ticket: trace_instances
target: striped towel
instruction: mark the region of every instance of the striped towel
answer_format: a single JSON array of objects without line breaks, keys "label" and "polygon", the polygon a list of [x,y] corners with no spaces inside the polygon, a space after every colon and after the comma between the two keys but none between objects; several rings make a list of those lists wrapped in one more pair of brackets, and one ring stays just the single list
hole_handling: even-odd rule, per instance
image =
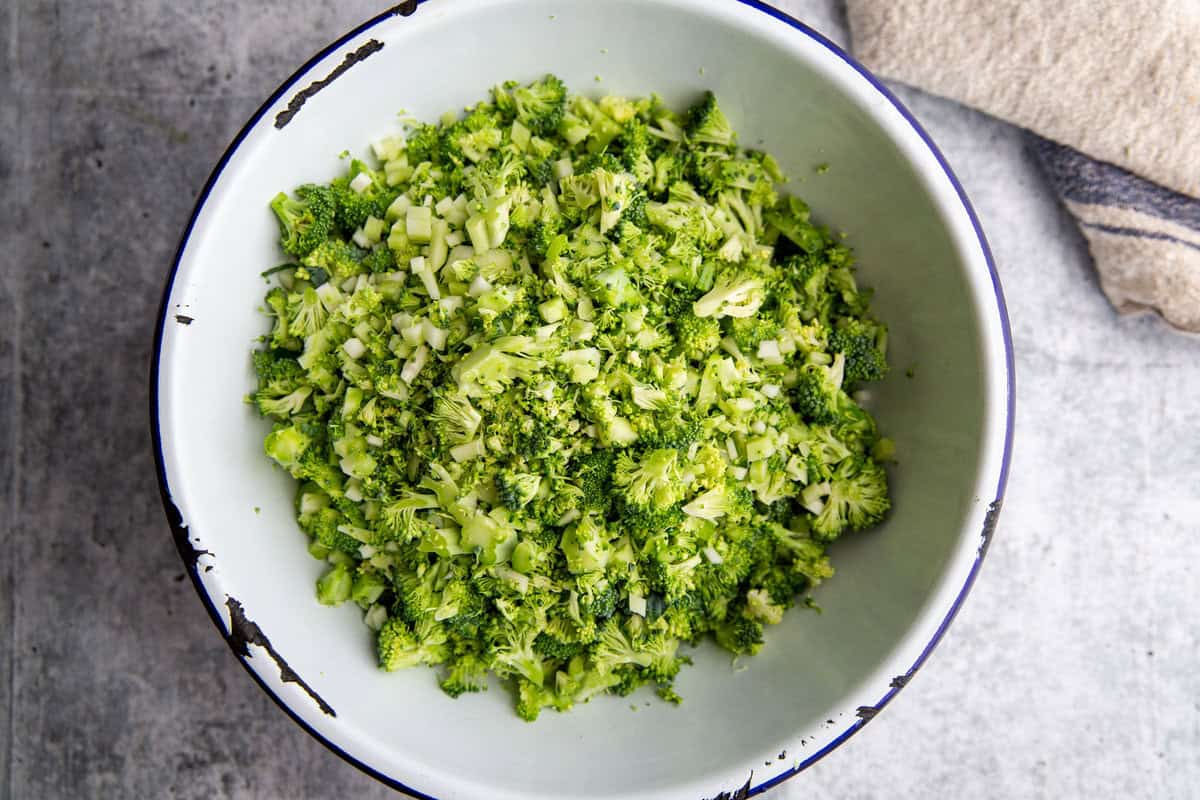
[{"label": "striped towel", "polygon": [[1102,289],[1121,313],[1154,311],[1179,330],[1200,332],[1200,116],[1200,0],[846,0],[854,54],[878,74],[960,101],[1027,128],[1049,179],[1089,243]]}]

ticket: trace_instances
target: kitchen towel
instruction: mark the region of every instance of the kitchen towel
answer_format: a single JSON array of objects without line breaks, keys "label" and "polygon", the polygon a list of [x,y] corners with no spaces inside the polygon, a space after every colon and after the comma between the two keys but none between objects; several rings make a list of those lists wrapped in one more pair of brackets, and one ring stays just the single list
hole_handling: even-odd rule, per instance
[{"label": "kitchen towel", "polygon": [[1200,333],[1200,100],[1200,0],[846,0],[852,51],[866,66],[882,76],[962,102],[1028,129],[1050,180],[1088,242],[1104,292],[1119,312],[1155,311],[1177,329]]}]

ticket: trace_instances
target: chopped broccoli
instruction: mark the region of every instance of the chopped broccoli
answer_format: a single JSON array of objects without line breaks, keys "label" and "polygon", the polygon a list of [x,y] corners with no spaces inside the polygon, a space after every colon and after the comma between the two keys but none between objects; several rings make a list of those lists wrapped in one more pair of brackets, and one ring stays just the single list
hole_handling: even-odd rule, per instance
[{"label": "chopped broccoli", "polygon": [[711,92],[681,115],[658,100],[570,95],[558,77],[547,76],[528,85],[500,83],[489,99],[375,145],[376,163],[350,158],[342,175],[324,185],[306,185],[271,200],[287,262],[275,270],[263,305],[272,322],[252,360],[257,387],[246,397],[271,428],[262,445],[268,457],[298,481],[295,514],[312,555],[325,563],[314,594],[322,605],[356,604],[373,634],[381,670],[437,665],[441,688],[453,697],[485,690],[492,674],[512,689],[517,715],[532,721],[546,708],[562,712],[601,694],[625,695],[648,683],[667,701],[680,702],[672,684],[686,659],[679,644],[709,638],[736,655],[752,655],[764,646],[765,630],[833,573],[829,542],[882,521],[890,507],[884,463],[896,450],[857,400],[859,385],[886,377],[887,328],[869,312],[870,291],[857,286],[852,251],[811,220],[808,205],[782,191],[783,170],[768,154],[739,149],[734,130]]},{"label": "chopped broccoli", "polygon": [[626,502],[632,506],[660,510],[673,506],[682,499],[685,488],[682,481],[682,470],[678,458],[678,451],[672,448],[649,451],[638,461],[623,453],[617,460],[614,475],[614,483],[619,487]]},{"label": "chopped broccoli", "polygon": [[383,175],[372,171],[363,161],[353,159],[346,175],[333,181],[330,186],[335,208],[334,218],[338,229],[347,236],[351,236],[373,216],[382,220],[386,215],[387,209],[396,194],[389,190]]},{"label": "chopped broccoli", "polygon": [[442,627],[431,620],[423,620],[412,625],[397,617],[392,617],[385,622],[378,634],[377,647],[380,667],[389,672],[419,664],[438,664],[445,660],[447,654],[446,633]]},{"label": "chopped broccoli", "polygon": [[475,654],[465,654],[454,658],[447,674],[440,683],[440,687],[451,697],[457,697],[465,693],[472,693],[486,690],[489,665],[488,659]]},{"label": "chopped broccoli", "polygon": [[552,75],[547,76],[527,86],[519,86],[514,89],[512,95],[516,110],[516,117],[537,136],[550,137],[556,134],[562,121],[567,99],[567,89],[560,79]]},{"label": "chopped broccoli", "polygon": [[795,387],[791,391],[793,404],[803,420],[823,424],[833,423],[838,417],[842,394],[840,383],[834,370],[820,365],[810,363],[803,366],[799,371]]},{"label": "chopped broccoli", "polygon": [[612,503],[612,481],[615,456],[612,450],[604,449],[597,449],[588,453],[578,456],[572,464],[572,471],[581,491],[580,500],[586,508],[606,512]]},{"label": "chopped broccoli", "polygon": [[280,228],[280,245],[285,253],[298,257],[307,255],[330,235],[334,226],[335,210],[334,194],[329,187],[309,184],[297,188],[294,198],[282,192],[275,197],[270,205],[278,220]]},{"label": "chopped broccoli", "polygon": [[702,361],[710,354],[717,350],[722,338],[722,334],[719,321],[711,317],[699,317],[689,308],[681,311],[674,319],[676,336],[683,354],[691,361]]},{"label": "chopped broccoli", "polygon": [[716,628],[715,635],[716,640],[721,646],[737,655],[754,655],[760,650],[764,643],[763,634],[763,625],[759,620],[736,614],[729,617]]},{"label": "chopped broccoli", "polygon": [[890,508],[886,474],[881,466],[870,458],[856,457],[841,462],[835,470],[828,483],[828,492],[822,500],[818,500],[821,509],[813,516],[810,524],[814,533],[823,540],[833,540],[847,530],[861,530],[879,523]]},{"label": "chopped broccoli", "polygon": [[886,329],[878,324],[859,318],[842,318],[831,332],[829,338],[829,345],[831,352],[844,354],[845,358],[845,379],[850,383],[877,381],[883,378],[888,370],[884,349],[886,345]]},{"label": "chopped broccoli", "polygon": [[702,99],[688,111],[685,131],[692,141],[708,144],[727,146],[735,143],[736,135],[728,120],[719,107],[715,95],[710,91],[705,93]]}]

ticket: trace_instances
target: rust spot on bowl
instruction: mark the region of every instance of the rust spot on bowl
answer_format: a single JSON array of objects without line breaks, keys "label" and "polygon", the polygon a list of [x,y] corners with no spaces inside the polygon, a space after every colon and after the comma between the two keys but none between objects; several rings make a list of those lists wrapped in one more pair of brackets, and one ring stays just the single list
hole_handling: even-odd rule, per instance
[{"label": "rust spot on bowl", "polygon": [[375,39],[371,39],[354,51],[346,55],[341,63],[326,77],[316,81],[300,91],[290,100],[287,107],[276,116],[274,126],[281,130],[291,122],[307,101],[348,71],[352,67],[361,62],[384,47],[383,43]]}]

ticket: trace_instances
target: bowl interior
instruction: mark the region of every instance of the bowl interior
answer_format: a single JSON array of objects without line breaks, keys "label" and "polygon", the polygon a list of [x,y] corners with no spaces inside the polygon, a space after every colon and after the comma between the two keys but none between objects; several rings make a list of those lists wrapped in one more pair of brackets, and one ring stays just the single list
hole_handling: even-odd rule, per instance
[{"label": "bowl interior", "polygon": [[[554,0],[431,0],[409,17],[392,16],[337,48],[286,90],[233,151],[191,229],[168,300],[158,379],[160,427],[167,487],[201,556],[196,577],[229,628],[226,600],[234,597],[291,668],[337,713],[330,717],[257,646],[251,646],[249,663],[271,691],[320,736],[377,772],[436,797],[703,796],[784,774],[862,723],[855,711],[888,695],[890,682],[918,661],[974,572],[986,506],[995,497],[1003,451],[1005,391],[1003,323],[982,248],[952,184],[918,134],[884,95],[825,45],[750,5],[679,0],[609,0],[603,4]],[[763,653],[736,665],[710,645],[699,648],[677,683],[684,704],[670,707],[646,692],[626,699],[603,697],[564,715],[547,712],[535,725],[518,721],[502,688],[452,701],[440,692],[431,669],[384,674],[375,667],[370,635],[352,605],[327,610],[313,599],[313,582],[320,572],[292,518],[293,482],[262,455],[266,424],[241,400],[254,384],[247,353],[264,330],[262,270],[280,261],[268,200],[278,190],[335,176],[343,149],[364,153],[370,140],[399,130],[398,110],[427,121],[477,100],[500,79],[530,80],[549,70],[577,91],[639,95],[654,91],[680,107],[706,88],[714,89],[745,143],[775,154],[819,219],[846,233],[860,260],[860,282],[876,288],[876,310],[891,326],[892,375],[872,392],[880,427],[898,443],[900,463],[892,472],[895,511],[883,528],[839,542],[832,555],[839,574],[816,592],[823,614],[795,610],[770,632]],[[304,87],[327,74],[369,38],[385,45],[311,97],[284,128],[273,127],[275,116]]]}]

